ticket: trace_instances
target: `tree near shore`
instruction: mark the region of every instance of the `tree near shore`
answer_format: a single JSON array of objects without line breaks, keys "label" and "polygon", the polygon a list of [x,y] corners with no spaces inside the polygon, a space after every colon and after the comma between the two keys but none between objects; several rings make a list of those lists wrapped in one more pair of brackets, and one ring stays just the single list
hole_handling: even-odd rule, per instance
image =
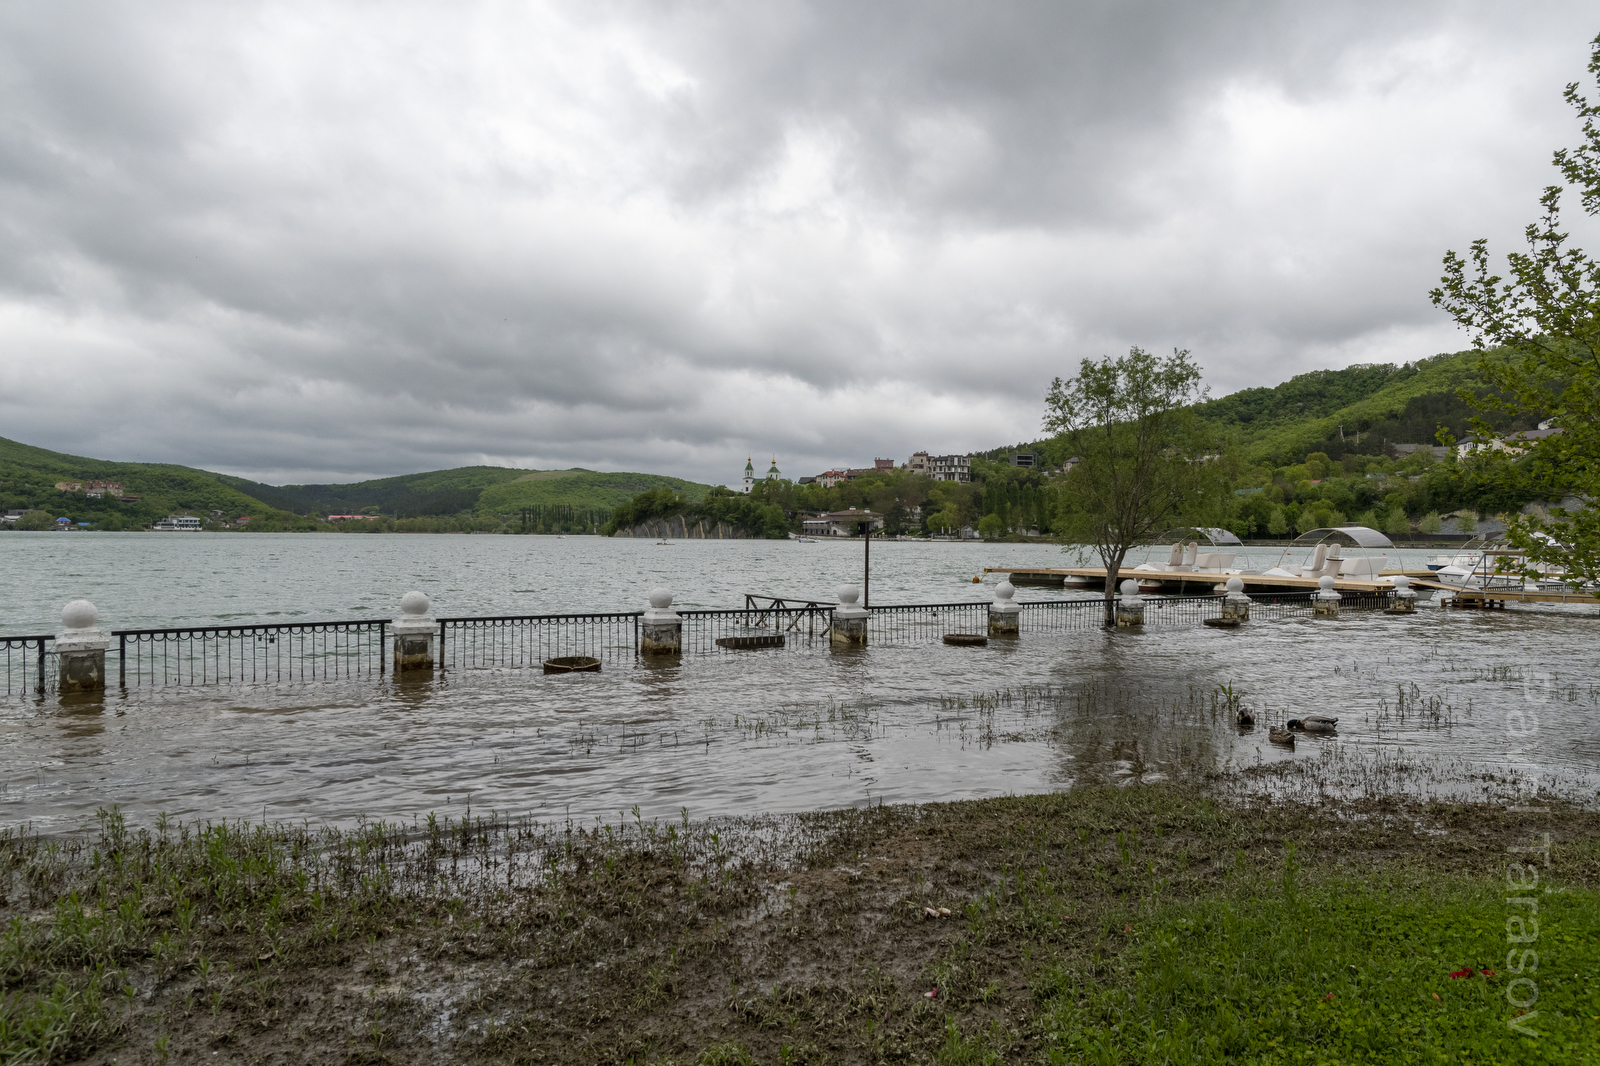
[{"label": "tree near shore", "polygon": [[[1553,508],[1549,516],[1509,515],[1505,538],[1528,555],[1524,574],[1548,566],[1560,566],[1573,581],[1600,582],[1600,350],[1600,261],[1569,245],[1559,214],[1565,184],[1578,189],[1585,213],[1600,217],[1600,104],[1591,104],[1574,81],[1563,93],[1582,121],[1582,141],[1576,149],[1555,151],[1553,161],[1565,183],[1546,187],[1541,197],[1542,217],[1525,228],[1527,251],[1507,255],[1508,279],[1493,273],[1486,239],[1474,241],[1466,261],[1453,251],[1446,254],[1441,285],[1430,292],[1431,300],[1474,334],[1474,347],[1486,351],[1477,370],[1492,392],[1461,394],[1478,412],[1473,431],[1488,439],[1496,435],[1483,417],[1491,412],[1534,413],[1549,417],[1561,433],[1535,441],[1525,460],[1513,462],[1514,454],[1478,452],[1479,462],[1506,463],[1551,497],[1575,490],[1583,502],[1577,509]],[[1600,85],[1600,38],[1592,40],[1588,70]]]},{"label": "tree near shore", "polygon": [[1069,379],[1055,378],[1045,399],[1049,410],[1044,424],[1080,462],[1067,477],[1065,494],[1073,504],[1060,515],[1059,524],[1065,537],[1094,546],[1106,568],[1104,591],[1108,625],[1111,621],[1118,574],[1130,548],[1146,541],[1183,510],[1197,503],[1209,463],[1210,442],[1190,406],[1207,398],[1199,368],[1184,349],[1162,359],[1134,346],[1125,357],[1083,360],[1077,375]]}]

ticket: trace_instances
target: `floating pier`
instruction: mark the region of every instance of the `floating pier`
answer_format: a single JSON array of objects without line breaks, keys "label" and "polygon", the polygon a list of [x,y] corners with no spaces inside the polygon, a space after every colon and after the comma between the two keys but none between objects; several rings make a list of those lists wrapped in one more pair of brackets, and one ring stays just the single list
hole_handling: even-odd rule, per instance
[{"label": "floating pier", "polygon": [[1447,584],[1433,580],[1414,580],[1414,585],[1454,594],[1453,606],[1459,609],[1503,609],[1508,602],[1531,603],[1586,604],[1600,606],[1600,601],[1593,593],[1568,590],[1543,590],[1535,591],[1513,588],[1466,588]]},{"label": "floating pier", "polygon": [[[1226,582],[1233,577],[1240,578],[1247,592],[1316,592],[1319,587],[1317,579],[1274,575],[1232,574],[1217,572],[1153,571],[1122,567],[1118,573],[1118,580],[1133,579],[1141,583],[1159,583],[1164,591],[1183,593],[1222,591]],[[1013,585],[1064,585],[1071,581],[1093,580],[1099,588],[1107,572],[1103,567],[1030,568],[988,567],[983,572],[1006,575]],[[1344,577],[1335,578],[1334,590],[1360,592],[1388,591],[1391,587],[1388,582]],[[1384,571],[1383,576],[1404,575],[1413,577],[1431,574],[1428,570],[1406,571]]]}]

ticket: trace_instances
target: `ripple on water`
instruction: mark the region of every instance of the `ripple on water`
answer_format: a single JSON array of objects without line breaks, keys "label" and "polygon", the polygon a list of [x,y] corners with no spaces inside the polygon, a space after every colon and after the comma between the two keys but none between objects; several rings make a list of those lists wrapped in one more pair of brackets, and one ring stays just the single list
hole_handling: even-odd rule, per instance
[{"label": "ripple on water", "polygon": [[[1443,612],[1428,608],[1413,619],[1354,614],[1336,622],[1258,622],[1238,632],[1191,629],[1027,635],[1019,643],[955,649],[936,643],[835,656],[822,647],[697,657],[669,667],[607,666],[605,673],[561,677],[511,670],[454,673],[421,683],[139,692],[91,704],[23,703],[0,706],[7,760],[0,772],[0,818],[50,829],[76,827],[102,805],[121,803],[136,820],[161,812],[192,817],[399,818],[471,805],[517,813],[610,818],[636,804],[649,816],[748,814],[870,803],[959,799],[1065,787],[1085,776],[1134,782],[1214,767],[1253,775],[1267,787],[1289,788],[1284,766],[1318,787],[1476,788],[1484,770],[1521,758],[1568,792],[1594,794],[1600,690],[1592,671],[1599,621],[1583,612]],[[277,561],[274,537],[50,537],[2,558],[20,610],[8,620],[10,632],[53,629],[46,606],[85,592],[72,570],[100,575],[90,592],[106,626],[156,626],[217,617],[338,617],[420,586],[443,614],[526,612],[529,584],[549,583],[549,610],[628,609],[658,580],[672,585],[683,605],[738,606],[745,591],[821,596],[858,573],[857,545],[708,541],[653,555],[647,542],[507,537],[303,537]],[[990,589],[970,583],[987,558],[979,546],[890,544],[874,550],[873,595],[881,602],[987,600]],[[1339,734],[1284,750],[1265,743],[1266,725],[1309,712],[1340,716]],[[151,577],[163,567],[193,575],[168,557],[187,552],[230,560],[185,589]],[[1213,702],[1217,684],[1232,684],[1257,712],[1257,729],[1241,734]],[[1507,735],[1506,710],[1526,707],[1539,698],[1539,732],[1520,741]],[[1051,547],[1025,546],[1004,563],[1042,566],[1062,561]],[[1029,588],[1027,599],[1062,595]]]}]

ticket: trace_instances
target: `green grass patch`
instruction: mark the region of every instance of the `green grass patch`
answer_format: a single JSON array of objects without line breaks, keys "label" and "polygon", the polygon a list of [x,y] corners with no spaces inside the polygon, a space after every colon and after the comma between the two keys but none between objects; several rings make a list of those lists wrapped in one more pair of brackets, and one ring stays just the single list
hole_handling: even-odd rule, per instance
[{"label": "green grass patch", "polygon": [[[1579,1063],[1600,1061],[1596,1036],[1600,1004],[1600,894],[1582,889],[1538,894],[1538,939],[1526,945],[1507,945],[1506,916],[1527,913],[1527,906],[1508,907],[1492,866],[1481,880],[1441,875],[1379,879],[1335,876],[1298,886],[1294,878],[1237,883],[1218,896],[1152,905],[1128,914],[1125,949],[1099,975],[1056,970],[1042,983],[1052,1062],[1123,1063]],[[1531,1038],[1510,1028],[1511,1019],[1540,1035]]]},{"label": "green grass patch", "polygon": [[[1600,815],[1563,806],[1524,817],[1490,805],[1438,805],[1388,798],[1297,804],[1202,795],[1194,783],[1122,788],[1081,785],[1069,793],[706,822],[648,820],[637,811],[593,825],[478,816],[330,829],[299,824],[175,823],[136,827],[106,810],[96,831],[58,838],[0,827],[0,1062],[258,1061],[687,1064],[940,1063],[1577,1063],[1596,1062],[1595,964],[1600,954]],[[1540,877],[1535,1001],[1525,1019],[1537,1039],[1508,1030],[1506,917],[1528,911],[1505,904],[1505,862],[1537,832],[1553,841]]]}]

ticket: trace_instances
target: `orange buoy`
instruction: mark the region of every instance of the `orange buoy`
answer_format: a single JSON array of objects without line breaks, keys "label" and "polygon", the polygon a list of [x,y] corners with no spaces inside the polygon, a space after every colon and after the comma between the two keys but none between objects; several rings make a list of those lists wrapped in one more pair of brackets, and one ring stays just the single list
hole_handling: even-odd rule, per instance
[{"label": "orange buoy", "polygon": [[981,583],[981,576],[974,576],[973,580],[972,578],[973,583]]}]

